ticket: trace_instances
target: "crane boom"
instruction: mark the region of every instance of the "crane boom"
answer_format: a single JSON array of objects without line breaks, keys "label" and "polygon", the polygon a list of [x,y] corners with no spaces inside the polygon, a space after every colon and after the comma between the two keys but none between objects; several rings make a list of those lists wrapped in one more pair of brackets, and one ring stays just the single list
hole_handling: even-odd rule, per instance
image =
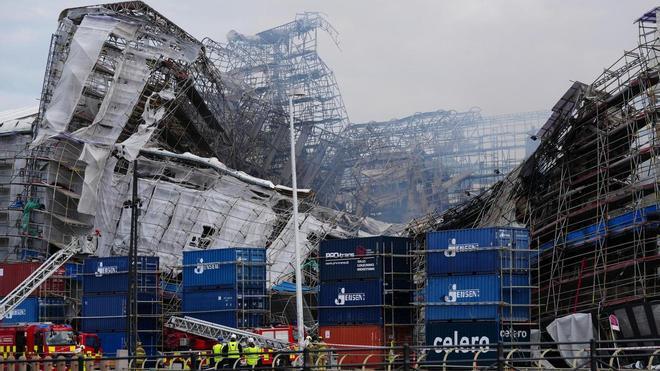
[{"label": "crane boom", "polygon": [[59,270],[69,259],[78,253],[82,252],[84,248],[91,247],[96,239],[83,237],[81,238],[75,238],[66,246],[50,256],[43,264],[0,301],[0,319],[2,319],[25,300],[53,274]]},{"label": "crane boom", "polygon": [[183,317],[171,316],[167,322],[166,326],[173,329],[209,339],[215,340],[222,336],[225,339],[229,339],[231,335],[236,335],[239,341],[251,338],[255,339],[255,344],[263,348],[269,348],[279,350],[288,350],[290,346],[289,342],[270,338],[250,332],[210,322],[187,316]]}]

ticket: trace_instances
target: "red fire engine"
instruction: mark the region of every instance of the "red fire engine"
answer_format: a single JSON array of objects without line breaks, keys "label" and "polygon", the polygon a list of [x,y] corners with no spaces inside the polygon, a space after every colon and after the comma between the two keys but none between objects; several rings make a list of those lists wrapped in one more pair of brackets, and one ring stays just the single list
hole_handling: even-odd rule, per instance
[{"label": "red fire engine", "polygon": [[[293,351],[297,350],[296,344],[296,340],[294,336],[295,331],[295,327],[282,325],[268,328],[257,328],[253,330],[253,332],[262,336],[272,339],[286,341],[291,344],[289,350]],[[262,351],[265,352],[262,358],[262,364],[265,366],[271,366],[277,354],[277,350],[267,348],[263,348]],[[276,367],[285,367],[291,364],[295,360],[296,355],[292,353],[287,356],[282,356],[278,357]]]},{"label": "red fire engine", "polygon": [[[217,341],[197,336],[180,331],[171,329],[166,329],[165,334],[165,340],[164,344],[167,351],[209,351]],[[272,339],[290,343],[290,350],[296,350],[296,340],[294,336],[295,330],[294,326],[278,326],[267,328],[257,328],[252,330],[255,334]],[[278,350],[263,347],[262,366],[271,367]],[[277,362],[279,367],[289,365],[296,358],[295,353],[287,356],[280,356]]]},{"label": "red fire engine", "polygon": [[28,323],[30,324],[0,325],[0,353],[4,358],[12,355],[16,357],[26,354],[52,355],[69,354],[75,354],[81,352],[88,354],[99,354],[100,350],[100,342],[97,336],[93,334],[82,334],[78,337],[70,325],[58,325],[46,323]]}]

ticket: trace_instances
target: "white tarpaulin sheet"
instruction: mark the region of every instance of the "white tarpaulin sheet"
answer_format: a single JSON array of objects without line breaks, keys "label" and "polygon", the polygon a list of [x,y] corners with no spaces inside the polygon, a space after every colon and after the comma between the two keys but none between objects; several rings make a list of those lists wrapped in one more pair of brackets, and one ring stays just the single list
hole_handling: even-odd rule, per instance
[{"label": "white tarpaulin sheet", "polygon": [[[582,364],[588,359],[589,355],[588,349],[589,343],[594,337],[593,325],[591,315],[587,313],[576,313],[556,319],[551,324],[547,326],[547,330],[554,341],[558,343],[570,342],[583,343],[570,345],[569,344],[559,345],[560,354],[572,366],[577,359],[578,364]],[[582,359],[577,358],[586,357]]]},{"label": "white tarpaulin sheet", "polygon": [[53,92],[51,101],[46,111],[33,146],[41,144],[45,139],[56,135],[65,132],[80,98],[87,79],[98,59],[101,50],[110,33],[116,30],[120,22],[112,17],[87,15],[78,27],[72,39],[69,53],[66,61],[62,69],[62,74]]},{"label": "white tarpaulin sheet", "polygon": [[[138,242],[140,254],[160,256],[163,267],[181,266],[182,250],[244,246],[268,247],[267,251],[270,268],[270,283],[274,284],[292,274],[294,257],[292,219],[286,210],[278,210],[281,204],[291,204],[290,196],[278,192],[263,181],[248,182],[234,171],[225,171],[226,166],[214,159],[215,167],[210,169],[185,166],[167,159],[185,159],[198,161],[202,164],[208,164],[208,160],[194,156],[177,154],[161,150],[145,150],[152,158],[139,157],[139,170],[138,195],[142,202],[139,219]],[[112,156],[108,161],[99,189],[103,196],[97,199],[95,226],[101,233],[97,254],[101,256],[124,255],[128,252],[131,210],[121,206],[130,194],[132,174],[131,168],[126,175],[114,173],[110,169],[116,162]],[[303,245],[303,256],[316,247],[315,241],[329,233],[335,236],[346,237],[351,235],[337,226],[330,211],[319,212],[323,220],[312,214],[318,211],[313,208],[311,213],[301,213],[301,241]],[[377,225],[376,233],[381,232],[392,225],[385,223],[367,223],[370,229]],[[168,168],[168,178],[159,176],[164,168]],[[160,160],[152,159],[157,154]]]}]

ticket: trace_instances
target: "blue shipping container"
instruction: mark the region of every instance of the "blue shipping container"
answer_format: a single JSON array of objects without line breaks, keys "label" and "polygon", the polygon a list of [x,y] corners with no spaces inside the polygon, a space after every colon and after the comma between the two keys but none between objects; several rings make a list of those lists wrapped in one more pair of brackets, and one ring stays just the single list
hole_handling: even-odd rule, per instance
[{"label": "blue shipping container", "polygon": [[451,230],[427,233],[427,275],[440,275],[458,273],[495,273],[503,269],[525,270],[529,269],[529,251],[515,251],[515,249],[527,250],[529,246],[529,235],[527,229],[511,228],[482,228],[476,229]]},{"label": "blue shipping container", "polygon": [[67,312],[68,304],[62,298],[49,297],[45,298],[39,298],[39,313],[40,321],[45,322],[63,323],[67,318]]},{"label": "blue shipping container", "polygon": [[[82,300],[82,330],[93,332],[101,331],[122,330],[126,328],[126,321],[127,299],[126,295],[94,295],[92,296],[84,296]],[[138,330],[153,330],[158,328],[158,321],[162,311],[161,305],[154,294],[149,294],[143,293],[138,296]]]},{"label": "blue shipping container", "polygon": [[525,344],[529,342],[530,334],[530,326],[518,325],[511,327],[502,326],[496,321],[481,321],[479,322],[427,322],[425,327],[426,339],[426,345],[438,347],[428,351],[427,362],[442,362],[445,356],[445,349],[459,347],[447,355],[447,366],[465,364],[459,361],[472,361],[478,351],[482,351],[478,359],[492,359],[479,364],[478,366],[491,365],[497,354],[497,343],[500,342]]},{"label": "blue shipping container", "polygon": [[183,295],[182,308],[183,311],[189,313],[195,312],[222,311],[233,310],[237,309],[237,294],[235,289],[231,288],[219,289],[207,291],[184,291]]},{"label": "blue shipping container", "polygon": [[207,311],[232,309],[245,310],[263,310],[267,309],[267,298],[265,290],[261,289],[244,289],[237,291],[234,289],[222,289],[204,290],[199,289],[195,290],[184,290],[182,307],[184,311]]},{"label": "blue shipping container", "polygon": [[216,249],[193,251],[183,251],[183,288],[202,287],[235,287],[239,286],[256,288],[265,287],[266,277],[266,248],[226,248],[224,249]]},{"label": "blue shipping container", "polygon": [[383,279],[383,272],[400,272],[405,273],[410,272],[410,260],[407,256],[411,248],[412,243],[410,239],[405,238],[380,236],[374,237],[332,240],[326,240],[321,243],[319,249],[319,257],[320,281],[367,279]]},{"label": "blue shipping container", "polygon": [[[85,259],[83,267],[83,290],[85,294],[96,293],[127,293],[129,284],[128,273],[129,268],[128,257],[124,256],[120,257],[110,257],[104,258],[92,257]],[[153,292],[158,289],[159,281],[159,257],[138,256],[137,279],[138,290],[142,292]]]},{"label": "blue shipping container", "polygon": [[236,328],[249,328],[264,327],[265,322],[263,313],[257,313],[234,311],[228,312],[205,312],[183,313],[187,316],[218,324]]},{"label": "blue shipping container", "polygon": [[16,308],[9,312],[5,318],[0,319],[3,324],[23,323],[30,322],[39,322],[39,299],[34,297],[29,297],[19,304]]},{"label": "blue shipping container", "polygon": [[426,317],[428,321],[445,320],[466,320],[489,319],[496,320],[500,319],[522,321],[529,319],[529,306],[507,306],[502,303],[529,305],[531,300],[531,293],[529,287],[529,275],[507,275],[501,276],[493,274],[488,275],[474,275],[452,276],[429,277],[427,281],[426,294]]},{"label": "blue shipping container", "polygon": [[383,282],[380,280],[364,281],[324,282],[320,283],[319,301],[319,325],[347,324],[376,324],[383,323]]},{"label": "blue shipping container", "polygon": [[264,322],[264,315],[267,309],[266,302],[265,291],[261,289],[245,289],[238,292],[232,288],[225,289],[203,290],[184,290],[183,295],[182,310],[184,315],[228,326],[237,327],[255,327],[262,326]]},{"label": "blue shipping container", "polygon": [[[101,341],[101,345],[104,355],[109,356],[116,356],[117,350],[126,348],[126,332],[98,332],[97,334]],[[138,332],[138,337],[147,355],[154,355],[158,353],[159,337],[158,333],[148,332]]]}]

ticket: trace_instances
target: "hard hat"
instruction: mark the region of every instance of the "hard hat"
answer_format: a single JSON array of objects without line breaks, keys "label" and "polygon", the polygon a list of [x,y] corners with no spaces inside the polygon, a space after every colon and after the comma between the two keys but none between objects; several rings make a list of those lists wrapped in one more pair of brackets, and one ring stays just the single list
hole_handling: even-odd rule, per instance
[{"label": "hard hat", "polygon": [[254,341],[254,338],[250,337],[249,339],[248,337],[248,343],[254,343],[255,339]]},{"label": "hard hat", "polygon": [[221,336],[219,336],[217,339],[217,341],[221,342],[225,339]]},{"label": "hard hat", "polygon": [[311,336],[307,336],[306,339],[306,340],[311,341],[312,339],[312,337]]},{"label": "hard hat", "polygon": [[237,338],[236,334],[232,334],[230,338],[232,340],[236,340]]}]

